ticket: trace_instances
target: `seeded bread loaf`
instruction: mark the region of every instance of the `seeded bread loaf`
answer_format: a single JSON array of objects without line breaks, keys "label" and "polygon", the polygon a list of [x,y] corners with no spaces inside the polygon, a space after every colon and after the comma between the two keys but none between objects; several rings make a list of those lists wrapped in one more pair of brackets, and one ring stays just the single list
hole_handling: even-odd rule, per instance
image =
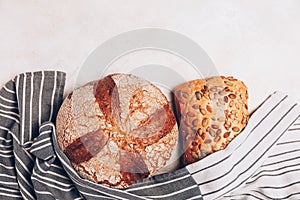
[{"label": "seeded bread loaf", "polygon": [[184,153],[183,158],[183,164],[186,165],[197,161],[214,152],[225,148],[230,141],[240,133],[247,123],[249,116],[247,98],[248,100],[247,88],[243,82],[231,77],[218,76],[200,80],[194,80],[183,84],[174,89],[174,97],[179,125],[179,130],[183,144],[183,149]]},{"label": "seeded bread loaf", "polygon": [[178,130],[176,120],[168,101],[159,89],[149,82],[135,76],[126,74],[112,74],[98,81],[91,82],[73,91],[64,101],[59,111],[57,118],[57,141],[62,151],[67,155],[76,171],[84,178],[86,178],[94,182],[118,188],[123,188],[132,184],[139,179],[148,177],[154,175],[179,157],[176,153],[178,141]]}]

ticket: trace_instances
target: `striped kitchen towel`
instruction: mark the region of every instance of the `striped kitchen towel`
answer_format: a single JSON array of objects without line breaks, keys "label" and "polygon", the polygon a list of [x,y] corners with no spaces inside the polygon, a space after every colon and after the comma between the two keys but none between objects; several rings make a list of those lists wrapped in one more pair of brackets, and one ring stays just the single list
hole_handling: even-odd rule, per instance
[{"label": "striped kitchen towel", "polygon": [[63,99],[63,93],[65,82],[65,73],[57,71],[40,71],[42,72],[24,73],[19,75],[7,83],[0,92],[0,199],[152,199],[266,199],[300,199],[300,146],[300,107],[294,100],[278,91],[268,97],[252,115],[248,124],[241,134],[234,139],[226,149],[215,153],[193,164],[173,172],[142,180],[126,189],[120,190],[93,183],[79,177],[72,167],[64,153],[59,150],[56,140],[54,121],[59,107]]}]

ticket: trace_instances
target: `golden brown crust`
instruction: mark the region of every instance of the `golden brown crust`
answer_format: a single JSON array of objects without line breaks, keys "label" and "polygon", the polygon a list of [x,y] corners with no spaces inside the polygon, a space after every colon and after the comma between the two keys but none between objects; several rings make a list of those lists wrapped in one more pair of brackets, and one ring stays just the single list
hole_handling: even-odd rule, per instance
[{"label": "golden brown crust", "polygon": [[76,164],[80,164],[81,163],[89,160],[101,151],[106,144],[108,139],[107,135],[103,134],[102,130],[100,129],[96,131],[85,135],[76,139],[76,140],[66,147],[65,152],[68,157],[70,161]]},{"label": "golden brown crust", "polygon": [[132,75],[118,74],[112,74],[98,81],[90,83],[73,91],[73,93],[66,98],[59,112],[57,119],[57,136],[59,145],[69,158],[73,166],[81,176],[97,183],[101,183],[114,187],[126,187],[139,179],[148,177],[155,174],[166,165],[178,143],[178,132],[176,120],[169,104],[166,98],[157,87],[146,81]]},{"label": "golden brown crust", "polygon": [[184,152],[183,159],[184,166],[197,161],[214,152],[225,148],[232,139],[237,136],[247,123],[249,117],[247,99],[248,99],[247,88],[243,82],[231,77],[222,77],[212,77],[201,80],[194,80],[183,84],[174,89],[174,95],[175,103],[180,127],[179,129],[183,143]]}]

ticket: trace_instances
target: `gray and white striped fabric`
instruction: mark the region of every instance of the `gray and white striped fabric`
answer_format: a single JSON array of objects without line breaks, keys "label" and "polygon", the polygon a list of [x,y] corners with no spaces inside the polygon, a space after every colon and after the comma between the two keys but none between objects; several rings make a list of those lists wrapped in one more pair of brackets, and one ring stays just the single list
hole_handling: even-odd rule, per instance
[{"label": "gray and white striped fabric", "polygon": [[233,140],[225,150],[217,152],[198,162],[171,173],[159,175],[151,178],[142,180],[128,188],[123,190],[109,188],[80,178],[71,166],[69,160],[59,148],[56,142],[55,127],[54,123],[57,112],[62,101],[65,81],[65,73],[56,71],[41,71],[43,72],[25,73],[21,74],[6,84],[0,92],[0,199],[206,199],[300,199],[300,146],[300,106],[288,96],[278,92],[270,95],[252,115],[248,124],[241,134]]}]

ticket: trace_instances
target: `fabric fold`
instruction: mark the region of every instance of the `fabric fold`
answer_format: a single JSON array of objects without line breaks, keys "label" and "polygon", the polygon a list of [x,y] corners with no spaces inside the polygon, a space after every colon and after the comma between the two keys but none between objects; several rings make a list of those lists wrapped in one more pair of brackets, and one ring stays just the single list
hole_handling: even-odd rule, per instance
[{"label": "fabric fold", "polygon": [[33,172],[35,157],[30,151],[33,139],[39,135],[39,128],[42,123],[48,121],[54,121],[57,112],[63,98],[63,94],[65,83],[65,73],[57,71],[41,71],[24,73],[17,76],[6,84],[0,91],[0,136],[1,140],[0,149],[0,194],[5,199],[15,198],[26,199],[36,199],[37,197],[31,177]]},{"label": "fabric fold", "polygon": [[41,125],[39,132],[39,136],[34,139],[32,144],[30,147],[30,153],[34,155],[37,158],[47,162],[48,166],[49,166],[52,164],[56,157],[51,141],[51,135],[53,131],[54,127],[53,123],[47,122]]},{"label": "fabric fold", "polygon": [[268,98],[266,102],[251,116],[249,123],[243,132],[234,139],[226,149],[215,153],[211,156],[187,167],[193,176],[201,190],[204,199],[214,199],[222,196],[239,188],[242,185],[258,170],[268,157],[278,141],[295,121],[299,117],[300,109],[299,105],[293,100],[283,93],[277,92]]},{"label": "fabric fold", "polygon": [[66,173],[58,159],[56,159],[56,155],[53,148],[52,141],[52,135],[55,130],[54,124],[50,122],[45,122],[40,128],[40,132],[38,137],[34,141],[29,151],[35,156],[34,168],[32,174],[31,179],[33,183],[34,189],[37,199],[83,199],[75,186]]}]

